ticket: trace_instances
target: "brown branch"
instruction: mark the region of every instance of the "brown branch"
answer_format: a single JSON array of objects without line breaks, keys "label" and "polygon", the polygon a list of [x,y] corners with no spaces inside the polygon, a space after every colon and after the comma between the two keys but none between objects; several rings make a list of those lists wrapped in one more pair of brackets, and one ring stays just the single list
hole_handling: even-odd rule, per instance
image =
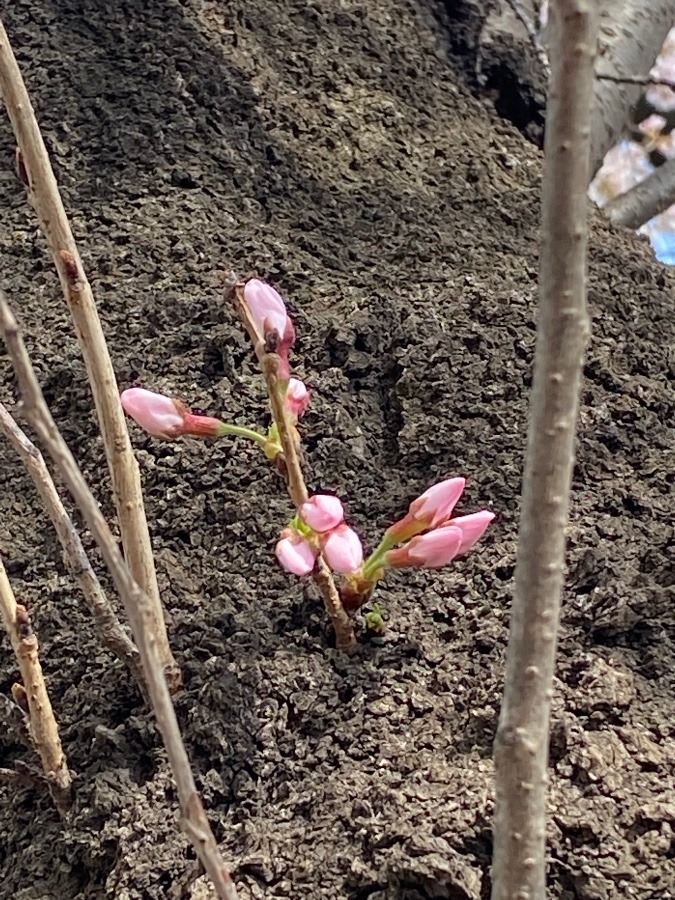
[{"label": "brown branch", "polygon": [[51,519],[64,552],[64,557],[83,594],[93,618],[102,644],[108,648],[127,666],[138,683],[144,696],[146,696],[145,682],[138,650],[120,622],[93,569],[76,529],[64,507],[41,453],[28,438],[5,407],[0,402],[0,430],[9,441],[23,462],[34,484]]},{"label": "brown branch", "polygon": [[182,815],[182,825],[212,881],[219,900],[236,900],[236,891],[230,875],[221,857],[198,794],[173,706],[162,663],[159,655],[154,627],[154,608],[151,600],[135,581],[99,508],[47,407],[15,319],[2,292],[0,290],[0,327],[19,386],[25,415],[48,452],[81,512],[100,550],[124,605],[140,655],[149,695],[176,784]]},{"label": "brown branch", "polygon": [[[297,511],[307,499],[308,495],[296,442],[295,430],[289,419],[279,386],[278,373],[278,356],[267,352],[249,315],[243,294],[244,284],[238,281],[234,273],[229,273],[225,280],[225,299],[231,303],[242,322],[252,342],[266,382],[272,416],[277,426],[285,464],[285,474],[289,495]],[[353,622],[344,608],[332,574],[323,557],[319,554],[312,577],[320,593],[334,629],[338,648],[352,653],[356,646]]]},{"label": "brown branch", "polygon": [[0,558],[0,612],[16,658],[22,678],[30,736],[40,759],[53,801],[59,813],[64,816],[72,804],[72,779],[62,747],[57,724],[43,675],[38,653],[38,640],[32,629],[30,619],[25,607],[17,603],[3,563]]},{"label": "brown branch", "polygon": [[147,522],[145,515],[139,470],[132,449],[113,368],[91,289],[84,271],[47,153],[22,76],[5,30],[0,20],[0,88],[19,148],[18,167],[28,185],[28,193],[50,247],[83,354],[96,408],[110,473],[125,555],[134,578],[151,600],[150,625],[154,632],[158,652],[172,690],[180,685],[180,672],[170,649],[158,588]]},{"label": "brown branch", "polygon": [[602,80],[609,81],[616,84],[621,84],[636,85],[644,87],[653,86],[665,86],[675,90],[675,82],[655,78],[623,75],[596,73],[596,78]]},{"label": "brown branch", "polygon": [[590,331],[586,307],[587,189],[590,171],[590,136],[598,23],[596,0],[553,0],[552,5],[551,71],[546,124],[540,280],[540,303],[518,549],[503,701],[495,743],[496,795],[492,900],[543,899],[545,895],[546,792],[551,700],[563,578],[565,538],[574,455],[574,442],[584,353]]},{"label": "brown branch", "polygon": [[619,196],[603,207],[603,211],[615,225],[635,230],[655,216],[663,212],[675,203],[675,158],[665,162],[650,175],[625,193]]}]

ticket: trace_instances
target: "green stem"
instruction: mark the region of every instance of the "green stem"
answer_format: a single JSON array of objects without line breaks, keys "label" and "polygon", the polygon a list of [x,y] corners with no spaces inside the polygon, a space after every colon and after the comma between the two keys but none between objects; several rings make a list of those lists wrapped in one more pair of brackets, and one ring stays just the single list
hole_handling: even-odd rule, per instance
[{"label": "green stem", "polygon": [[264,447],[268,440],[267,436],[256,431],[245,427],[232,425],[222,422],[218,427],[218,437],[229,435],[241,437],[252,440]]},{"label": "green stem", "polygon": [[397,541],[391,539],[387,533],[385,532],[378,546],[363,564],[362,575],[365,580],[375,580],[375,576],[379,569],[384,568],[384,558],[387,552],[396,546]]}]

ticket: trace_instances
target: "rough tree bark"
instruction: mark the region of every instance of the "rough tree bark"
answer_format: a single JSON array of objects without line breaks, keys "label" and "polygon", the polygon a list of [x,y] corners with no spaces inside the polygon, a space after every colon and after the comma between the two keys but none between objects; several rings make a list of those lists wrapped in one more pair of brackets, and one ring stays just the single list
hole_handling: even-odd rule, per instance
[{"label": "rough tree bark", "polygon": [[[465,57],[473,55],[474,72],[480,86],[497,95],[495,101],[498,111],[535,140],[542,135],[541,117],[546,79],[545,50],[549,36],[546,30],[542,31],[539,19],[541,0],[445,0],[451,28],[450,40],[453,50]],[[675,0],[600,0],[600,29],[597,74],[615,77],[646,77],[675,19]],[[638,84],[624,84],[599,78],[595,85],[595,109],[592,130],[591,171],[595,174],[604,156],[620,135],[631,109],[635,105],[644,89]],[[452,32],[462,34],[465,39],[460,44]],[[454,26],[457,19],[465,26],[463,30]]]},{"label": "rough tree bark", "polygon": [[545,814],[550,710],[563,573],[565,537],[574,454],[574,441],[583,358],[589,331],[585,294],[590,137],[598,22],[596,0],[552,0],[550,52],[551,72],[546,125],[540,276],[540,304],[515,583],[503,702],[495,744],[496,795],[492,900],[545,900]]}]

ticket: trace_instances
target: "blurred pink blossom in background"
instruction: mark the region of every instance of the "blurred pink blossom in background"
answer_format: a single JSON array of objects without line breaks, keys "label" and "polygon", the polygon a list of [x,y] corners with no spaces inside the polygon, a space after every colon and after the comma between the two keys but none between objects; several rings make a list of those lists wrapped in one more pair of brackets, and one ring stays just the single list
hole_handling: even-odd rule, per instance
[{"label": "blurred pink blossom in background", "polygon": [[[667,81],[675,83],[675,27],[669,33],[664,43],[662,50],[650,72],[650,77],[658,80]],[[661,111],[668,112],[675,109],[675,91],[664,85],[650,85],[646,91],[646,98],[650,104]]]},{"label": "blurred pink blossom in background", "polygon": [[[638,125],[637,129],[643,137],[641,142],[625,139],[621,141],[607,153],[602,166],[589,187],[589,197],[601,208],[648,177],[656,169],[648,155],[655,150],[667,159],[675,158],[675,137],[673,133],[663,133],[668,121],[661,113],[668,113],[675,110],[675,91],[664,85],[650,85],[645,92],[646,99],[658,112],[651,114]],[[672,207],[642,226],[637,232],[648,237],[658,260],[669,265],[675,265],[675,207]],[[650,73],[652,78],[675,82],[675,26],[669,33],[662,49]]]},{"label": "blurred pink blossom in background", "polygon": [[630,140],[623,140],[607,152],[602,166],[591,183],[589,190],[589,196],[599,207],[603,207],[614,198],[626,192],[644,179],[653,172],[655,168],[649,160],[648,152],[642,145]]}]

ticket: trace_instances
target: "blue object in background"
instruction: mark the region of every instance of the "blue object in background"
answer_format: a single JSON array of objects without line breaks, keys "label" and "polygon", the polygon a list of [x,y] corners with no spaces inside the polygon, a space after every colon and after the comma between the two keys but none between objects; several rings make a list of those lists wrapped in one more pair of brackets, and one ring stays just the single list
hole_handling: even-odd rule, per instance
[{"label": "blue object in background", "polygon": [[652,227],[644,229],[649,237],[652,248],[658,260],[666,265],[675,266],[675,232],[663,229],[656,229]]}]

